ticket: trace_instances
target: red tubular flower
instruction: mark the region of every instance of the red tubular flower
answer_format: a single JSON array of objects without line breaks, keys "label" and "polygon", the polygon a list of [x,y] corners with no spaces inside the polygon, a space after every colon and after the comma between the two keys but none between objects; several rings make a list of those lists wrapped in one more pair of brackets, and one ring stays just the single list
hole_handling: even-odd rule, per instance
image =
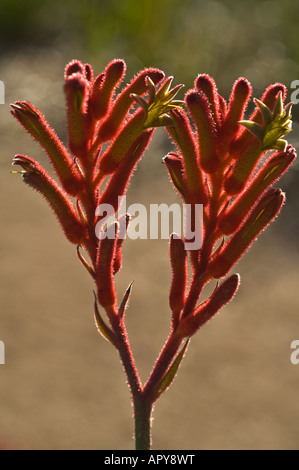
[{"label": "red tubular flower", "polygon": [[[65,68],[64,76],[65,80],[72,75],[78,73],[86,78],[86,65],[88,65],[91,70],[91,68],[88,64],[84,65],[81,61],[77,60],[73,60],[67,64]],[[91,73],[92,72],[88,72],[90,76]]]},{"label": "red tubular flower", "polygon": [[109,204],[115,209],[115,214],[118,211],[119,197],[123,196],[127,188],[136,165],[146,150],[153,134],[153,129],[142,132],[132,145],[124,156],[123,160],[111,177],[110,181],[103,193],[99,195],[98,205]]},{"label": "red tubular flower", "polygon": [[212,173],[216,171],[220,163],[216,148],[216,129],[215,122],[212,115],[210,105],[205,95],[199,92],[195,92],[191,90],[186,94],[186,101],[187,105],[196,125],[199,153],[199,159],[201,168],[207,173]]},{"label": "red tubular flower", "polygon": [[250,98],[252,92],[252,88],[248,81],[244,78],[239,78],[234,84],[231,94],[228,109],[223,122],[221,129],[220,141],[219,144],[223,152],[226,152],[229,144],[231,140],[237,136],[241,127],[238,123],[243,117],[247,107],[248,102]]},{"label": "red tubular flower", "polygon": [[134,103],[134,100],[131,95],[133,94],[142,95],[147,91],[146,77],[150,77],[154,84],[159,83],[164,77],[164,73],[157,69],[149,68],[151,69],[146,69],[139,73],[132,81],[118,96],[113,104],[109,114],[105,120],[101,123],[97,137],[98,144],[105,142],[114,138],[118,132],[126,116],[128,111]]},{"label": "red tubular flower", "polygon": [[117,137],[100,158],[99,167],[100,172],[106,174],[110,174],[114,172],[124,158],[130,148],[138,138],[143,130],[143,125],[145,121],[145,114],[142,109],[135,112],[135,113],[130,120],[126,123],[117,136]]},{"label": "red tubular flower", "polygon": [[78,72],[66,77],[64,88],[66,98],[68,123],[69,148],[73,154],[78,157],[83,162],[87,156],[89,139],[87,127],[87,108],[90,85],[90,82],[80,73]]},{"label": "red tubular flower", "polygon": [[174,127],[169,127],[168,130],[176,145],[182,153],[184,164],[184,170],[186,181],[188,196],[188,202],[192,204],[207,204],[207,199],[206,190],[204,185],[203,176],[198,164],[199,162],[199,158],[197,146],[193,135],[190,123],[186,114],[184,111],[176,109],[177,110],[172,111],[172,116],[174,123]]},{"label": "red tubular flower", "polygon": [[93,83],[94,79],[94,75],[93,70],[90,64],[86,63],[85,65],[84,63],[85,77],[89,82]]},{"label": "red tubular flower", "polygon": [[124,75],[126,70],[126,66],[124,61],[115,59],[108,64],[106,68],[104,73],[99,75],[95,81],[90,98],[89,106],[92,114],[95,120],[99,120],[105,117],[110,107],[113,93],[114,89],[119,85]]},{"label": "red tubular flower", "polygon": [[231,170],[226,177],[224,183],[224,187],[227,194],[232,196],[238,194],[243,190],[258,162],[264,153],[261,147],[261,145],[257,138],[253,137],[252,141],[247,146],[244,151],[239,157],[235,164]]},{"label": "red tubular flower", "polygon": [[43,195],[50,205],[58,219],[61,226],[66,236],[71,243],[85,245],[86,230],[76,213],[75,209],[67,196],[52,178],[47,173],[39,163],[29,157],[21,155],[16,155],[13,161],[13,164],[21,166],[25,171],[23,178],[26,184],[27,184]]},{"label": "red tubular flower", "polygon": [[176,234],[172,234],[170,238],[170,258],[172,270],[172,281],[170,291],[169,301],[170,307],[172,311],[172,324],[174,329],[177,327],[180,313],[184,307],[186,290],[187,280],[187,253],[186,253],[183,240]]},{"label": "red tubular flower", "polygon": [[235,199],[233,203],[221,216],[218,223],[219,228],[223,234],[228,235],[236,231],[255,203],[267,188],[285,173],[296,157],[295,149],[289,146],[286,152],[275,152],[259,171],[252,181],[240,195]]},{"label": "red tubular flower", "polygon": [[215,81],[209,75],[205,74],[200,74],[195,81],[195,87],[198,91],[203,93],[206,97],[209,103],[211,110],[212,115],[215,122],[217,126],[221,124],[222,118],[222,112],[220,102],[220,98]]},{"label": "red tubular flower", "polygon": [[119,229],[118,234],[118,238],[117,238],[115,254],[113,262],[113,275],[117,274],[120,270],[122,266],[122,246],[127,233],[128,227],[130,220],[130,215],[128,214],[123,214],[122,216],[118,218]]},{"label": "red tubular flower", "polygon": [[[261,98],[261,101],[273,111],[276,103],[277,97],[279,93],[282,93],[282,98],[283,102],[284,102],[286,98],[287,92],[286,86],[280,83],[276,83],[271,85],[266,89]],[[262,117],[259,117],[254,114],[251,118],[252,120],[256,120],[260,119]]]},{"label": "red tubular flower", "polygon": [[215,278],[220,278],[225,276],[244,253],[255,239],[260,232],[265,229],[268,224],[277,216],[280,211],[285,199],[284,195],[280,189],[274,189],[270,188],[265,194],[258,203],[250,214],[248,218],[238,231],[232,236],[222,249],[209,264],[207,270],[210,275]]},{"label": "red tubular flower", "polygon": [[183,198],[185,202],[186,200],[187,192],[186,181],[185,179],[183,161],[181,157],[173,152],[172,152],[162,159],[165,164],[174,187]]},{"label": "red tubular flower", "polygon": [[176,334],[182,337],[190,337],[195,334],[198,330],[214,316],[218,313],[220,309],[233,299],[238,289],[240,282],[240,277],[238,274],[234,274],[227,279],[218,287],[215,290],[208,300],[198,307],[194,313],[186,317],[180,324]]},{"label": "red tubular flower", "polygon": [[[280,92],[276,98],[275,104],[272,111],[264,102],[257,100],[255,102],[262,116],[262,123],[251,120],[247,121],[239,121],[246,129],[250,136],[242,153],[238,157],[232,169],[226,178],[225,184],[225,188],[228,194],[233,195],[239,193],[245,186],[261,157],[266,150],[271,149],[276,149],[285,151],[287,146],[287,141],[282,139],[292,129],[291,124],[291,102],[284,109],[282,93]],[[245,143],[247,138],[243,137],[243,143]]]},{"label": "red tubular flower", "polygon": [[112,308],[116,305],[117,299],[114,282],[113,265],[113,261],[115,258],[117,238],[118,228],[118,222],[111,224],[103,234],[105,237],[99,243],[98,253],[95,272],[96,276],[96,282],[98,290],[98,302],[105,308]]},{"label": "red tubular flower", "polygon": [[70,195],[74,196],[78,193],[82,186],[81,182],[81,178],[78,170],[67,151],[53,130],[39,111],[29,103],[20,101],[15,102],[17,103],[11,105],[12,110],[12,114],[22,125],[25,129],[42,147],[46,152],[64,188]]}]

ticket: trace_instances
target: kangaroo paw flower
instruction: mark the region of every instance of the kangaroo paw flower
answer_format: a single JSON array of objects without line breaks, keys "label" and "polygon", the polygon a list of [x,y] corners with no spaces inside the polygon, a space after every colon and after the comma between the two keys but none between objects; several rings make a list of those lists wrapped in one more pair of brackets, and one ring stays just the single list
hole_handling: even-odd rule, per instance
[{"label": "kangaroo paw flower", "polygon": [[78,217],[74,207],[65,193],[47,173],[39,163],[28,157],[21,155],[17,155],[13,160],[13,164],[21,166],[25,171],[23,174],[23,178],[26,184],[27,184],[43,195],[51,207],[57,217],[62,228],[68,240],[75,244],[83,244],[84,246],[86,235],[86,229]]}]

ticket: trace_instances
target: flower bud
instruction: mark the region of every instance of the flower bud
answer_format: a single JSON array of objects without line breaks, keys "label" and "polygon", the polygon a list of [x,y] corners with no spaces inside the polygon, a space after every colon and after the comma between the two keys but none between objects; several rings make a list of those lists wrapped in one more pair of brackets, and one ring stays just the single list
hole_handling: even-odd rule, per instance
[{"label": "flower bud", "polygon": [[254,139],[250,145],[246,148],[226,177],[224,184],[225,191],[230,195],[235,195],[239,193],[243,190],[247,183],[253,171],[264,152],[261,148],[261,144],[256,138],[252,138]]},{"label": "flower bud", "polygon": [[81,161],[85,161],[88,151],[88,145],[89,137],[87,127],[87,106],[90,84],[86,78],[79,73],[75,73],[66,78],[64,89],[66,100],[67,110],[68,132],[69,148],[74,156],[78,157]]},{"label": "flower bud", "polygon": [[194,313],[184,318],[180,323],[176,333],[182,337],[191,337],[200,328],[219,312],[220,309],[232,300],[238,289],[240,282],[240,277],[238,274],[234,274],[227,279],[218,287],[207,301],[203,302]]},{"label": "flower bud", "polygon": [[11,105],[12,110],[12,114],[22,125],[32,137],[38,141],[38,142],[46,152],[64,188],[70,195],[75,196],[79,191],[82,184],[80,175],[78,170],[67,151],[53,130],[39,111],[29,103],[20,101],[17,101],[15,104]]},{"label": "flower bud", "polygon": [[237,230],[240,225],[247,216],[256,202],[264,192],[266,188],[273,184],[290,166],[296,157],[295,151],[290,145],[287,152],[275,152],[259,171],[252,181],[240,195],[235,199],[233,203],[222,215],[218,223],[219,228],[223,234],[228,235]]},{"label": "flower bud", "polygon": [[184,168],[182,158],[172,152],[162,159],[165,164],[172,183],[181,196],[185,199],[186,193],[186,183],[184,173]]},{"label": "flower bud", "polygon": [[13,164],[21,166],[25,171],[23,175],[24,182],[42,194],[49,204],[57,217],[60,224],[66,236],[70,242],[79,245],[84,245],[86,236],[85,232],[85,228],[79,219],[74,207],[66,195],[53,179],[52,179],[38,162],[26,156],[20,155],[16,155],[13,161]]},{"label": "flower bud", "polygon": [[123,196],[126,190],[135,167],[138,162],[145,151],[149,143],[153,133],[153,130],[146,130],[136,140],[128,151],[123,160],[111,177],[108,184],[103,192],[100,196],[98,201],[98,205],[105,204],[110,204],[116,212],[118,211],[119,197]]},{"label": "flower bud", "polygon": [[231,94],[229,104],[228,110],[224,119],[220,134],[220,141],[219,145],[223,152],[227,151],[229,143],[238,133],[240,129],[240,126],[238,122],[242,119],[252,92],[252,88],[249,82],[244,78],[239,78],[234,84]]},{"label": "flower bud", "polygon": [[86,79],[91,83],[92,83],[94,79],[94,75],[93,70],[90,64],[86,63],[85,65],[84,63],[84,74]]},{"label": "flower bud", "polygon": [[85,76],[85,68],[84,64],[80,61],[75,59],[66,65],[64,75],[65,80],[71,76],[72,75],[78,73],[82,75],[83,76]]},{"label": "flower bud", "polygon": [[127,233],[128,227],[130,220],[130,215],[128,214],[124,214],[118,218],[119,229],[118,234],[116,245],[115,255],[113,263],[113,275],[117,274],[120,270],[122,266],[122,246]]},{"label": "flower bud", "polygon": [[99,303],[105,308],[114,307],[117,301],[117,300],[114,282],[113,267],[113,261],[115,257],[116,244],[117,240],[118,223],[114,222],[108,227],[105,233],[105,237],[99,243],[98,254],[96,262],[96,279],[98,298]]},{"label": "flower bud", "polygon": [[172,319],[174,329],[176,328],[179,318],[180,313],[183,308],[185,301],[186,288],[187,280],[187,254],[184,247],[184,241],[175,233],[170,236],[170,258],[172,270],[172,281],[170,290],[169,303],[173,314]]},{"label": "flower bud", "polygon": [[141,133],[143,129],[143,125],[145,120],[145,114],[142,109],[136,112],[127,123],[123,127],[120,131],[115,139],[112,143],[103,154],[100,159],[99,165],[99,169],[102,173],[106,174],[110,174],[114,172],[120,164],[129,150]]},{"label": "flower bud", "polygon": [[118,86],[122,79],[124,75],[126,70],[126,66],[124,60],[112,60],[107,66],[104,73],[100,75],[98,80],[95,81],[92,91],[89,104],[90,105],[90,109],[95,120],[99,120],[105,117],[109,109],[114,89]]},{"label": "flower bud", "polygon": [[198,152],[195,140],[193,136],[191,125],[186,114],[183,110],[176,109],[171,112],[174,123],[174,127],[169,127],[168,131],[171,136],[180,150],[184,160],[185,173],[188,202],[194,204],[207,204],[207,197],[203,180],[203,176],[199,166],[199,159]]},{"label": "flower bud", "polygon": [[113,139],[118,132],[130,108],[134,102],[134,98],[130,95],[134,94],[141,95],[147,92],[146,76],[150,77],[155,84],[159,83],[164,78],[164,73],[157,69],[149,68],[151,69],[146,69],[140,72],[132,81],[118,96],[113,104],[111,109],[105,120],[101,124],[98,133],[97,139],[99,144],[107,141]]},{"label": "flower bud", "polygon": [[216,84],[214,80],[209,75],[205,74],[200,74],[195,81],[195,87],[198,91],[203,93],[207,97],[211,110],[212,115],[216,125],[220,124],[222,119],[219,100],[219,96]]},{"label": "flower bud", "polygon": [[220,94],[219,96],[219,107],[220,121],[223,122],[225,118],[227,112],[227,108],[228,106],[226,101]]},{"label": "flower bud", "polygon": [[254,208],[247,219],[238,231],[229,239],[220,252],[211,261],[208,266],[207,271],[212,277],[217,278],[223,277],[229,272],[232,267],[246,251],[257,236],[279,213],[283,204],[285,197],[280,189],[269,189]]},{"label": "flower bud", "polygon": [[[261,100],[273,113],[277,98],[280,92],[282,95],[282,100],[285,101],[287,93],[287,89],[286,86],[280,83],[276,83],[269,86],[265,91],[261,98]],[[262,118],[261,114],[258,109],[254,112],[254,115],[250,119],[260,123],[262,122]]]},{"label": "flower bud", "polygon": [[194,120],[196,127],[199,152],[199,160],[201,168],[207,173],[214,173],[218,168],[220,163],[216,149],[216,134],[215,123],[211,113],[210,105],[206,96],[202,93],[191,90],[186,94],[186,102],[190,112]]}]

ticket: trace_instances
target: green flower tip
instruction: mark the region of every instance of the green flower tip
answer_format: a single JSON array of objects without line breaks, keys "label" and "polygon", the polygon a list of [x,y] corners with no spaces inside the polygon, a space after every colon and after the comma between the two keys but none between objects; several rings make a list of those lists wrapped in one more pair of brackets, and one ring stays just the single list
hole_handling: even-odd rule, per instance
[{"label": "green flower tip", "polygon": [[262,150],[268,150],[273,149],[281,151],[286,151],[287,141],[282,138],[292,130],[291,111],[292,107],[292,103],[288,103],[285,108],[283,107],[282,92],[278,94],[273,112],[261,101],[257,99],[254,100],[256,104],[259,108],[262,114],[263,120],[263,126],[253,121],[239,121],[239,124],[243,125],[247,129],[260,140],[261,144]]},{"label": "green flower tip", "polygon": [[174,77],[168,77],[165,81],[161,88],[157,91],[153,82],[150,77],[146,77],[147,84],[149,89],[149,97],[148,101],[142,97],[136,94],[131,94],[131,95],[145,111],[146,118],[144,124],[144,129],[162,126],[169,126],[173,124],[172,119],[168,113],[172,109],[179,107],[183,107],[184,101],[173,99],[184,85],[178,85],[171,89],[170,88],[173,78]]}]

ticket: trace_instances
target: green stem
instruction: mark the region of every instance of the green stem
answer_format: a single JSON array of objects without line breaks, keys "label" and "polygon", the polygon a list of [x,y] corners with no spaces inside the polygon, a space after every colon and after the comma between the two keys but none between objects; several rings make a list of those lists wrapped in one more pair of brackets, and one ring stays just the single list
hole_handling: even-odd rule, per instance
[{"label": "green stem", "polygon": [[153,405],[149,400],[140,394],[134,397],[134,406],[135,428],[135,442],[136,450],[151,450],[151,417]]}]

